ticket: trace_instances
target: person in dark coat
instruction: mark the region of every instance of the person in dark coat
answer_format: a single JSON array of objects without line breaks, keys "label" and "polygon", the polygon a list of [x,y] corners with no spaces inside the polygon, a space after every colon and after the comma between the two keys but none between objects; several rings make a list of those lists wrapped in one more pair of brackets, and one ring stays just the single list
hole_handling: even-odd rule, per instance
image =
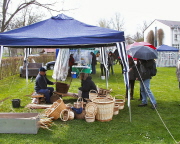
[{"label": "person in dark coat", "polygon": [[152,104],[153,104],[152,108],[155,109],[153,108],[157,107],[157,104],[154,96],[150,89],[150,81],[152,77],[150,73],[150,70],[153,66],[154,62],[153,58],[152,60],[146,60],[138,59],[137,66],[138,70],[140,74],[140,75],[138,74],[136,79],[139,80],[140,80],[140,87],[142,98],[142,103],[137,106],[142,107],[147,106],[148,101],[147,100],[148,96],[149,97]]},{"label": "person in dark coat", "polygon": [[[134,94],[134,88],[136,77],[136,69],[135,64],[133,58],[129,56],[128,58],[129,64],[129,74],[128,72],[129,76],[129,81],[130,95],[131,100],[135,99],[134,98],[133,96]],[[128,90],[126,90],[126,98],[128,98]]]},{"label": "person in dark coat", "polygon": [[73,54],[70,54],[69,60],[69,64],[68,77],[71,77],[72,67],[74,64],[75,66],[75,61],[73,57]]},{"label": "person in dark coat", "polygon": [[80,73],[81,85],[82,86],[78,89],[82,91],[82,97],[85,102],[86,102],[86,99],[85,98],[89,99],[89,94],[90,90],[96,90],[97,92],[97,88],[95,84],[92,80],[92,77],[88,75],[90,74],[85,73]]},{"label": "person in dark coat", "polygon": [[90,53],[92,56],[92,60],[91,64],[92,68],[92,73],[90,74],[96,74],[96,67],[95,67],[97,63],[96,59],[96,55],[92,52]]},{"label": "person in dark coat", "polygon": [[108,57],[108,69],[110,74],[110,68],[111,70],[111,74],[113,75],[114,74],[113,65],[114,61],[114,57],[112,53],[113,52],[109,52]]},{"label": "person in dark coat", "polygon": [[37,93],[43,93],[45,96],[46,103],[51,103],[50,98],[52,96],[54,89],[53,87],[47,87],[47,84],[51,85],[56,84],[56,82],[52,82],[46,78],[46,69],[42,67],[39,69],[39,72],[36,78],[35,83],[35,88],[34,88]]}]

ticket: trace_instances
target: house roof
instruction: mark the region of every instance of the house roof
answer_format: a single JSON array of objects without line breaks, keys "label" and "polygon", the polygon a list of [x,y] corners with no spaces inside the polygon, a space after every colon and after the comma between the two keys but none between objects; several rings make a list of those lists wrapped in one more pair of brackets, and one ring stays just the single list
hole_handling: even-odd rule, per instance
[{"label": "house roof", "polygon": [[152,23],[154,23],[156,20],[170,27],[170,28],[174,28],[174,26],[176,26],[180,27],[180,21],[175,21],[165,20],[155,19],[150,25],[149,23],[149,25],[143,32],[149,27],[151,27],[149,26],[153,24]]},{"label": "house roof", "polygon": [[174,26],[176,26],[180,27],[180,21],[173,21],[167,20],[163,20],[155,19],[158,21],[172,28],[174,28]]}]

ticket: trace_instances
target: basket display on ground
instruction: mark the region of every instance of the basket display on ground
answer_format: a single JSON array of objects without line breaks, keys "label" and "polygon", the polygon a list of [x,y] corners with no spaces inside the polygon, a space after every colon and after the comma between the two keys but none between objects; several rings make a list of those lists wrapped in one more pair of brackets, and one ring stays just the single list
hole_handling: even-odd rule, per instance
[{"label": "basket display on ground", "polygon": [[66,105],[64,103],[62,99],[60,99],[55,102],[53,104],[50,108],[46,109],[45,113],[47,116],[48,117],[53,117],[51,118],[55,120],[58,119],[60,116],[60,114],[62,110],[66,109]]},{"label": "basket display on ground", "polygon": [[56,85],[56,91],[60,93],[67,93],[69,89],[70,85],[69,85],[65,83],[57,82]]},{"label": "basket display on ground", "polygon": [[99,121],[105,122],[103,121],[108,121],[112,120],[114,109],[114,99],[112,98],[107,98],[97,97],[99,98],[93,99],[93,101],[97,106],[97,110],[96,119]]}]

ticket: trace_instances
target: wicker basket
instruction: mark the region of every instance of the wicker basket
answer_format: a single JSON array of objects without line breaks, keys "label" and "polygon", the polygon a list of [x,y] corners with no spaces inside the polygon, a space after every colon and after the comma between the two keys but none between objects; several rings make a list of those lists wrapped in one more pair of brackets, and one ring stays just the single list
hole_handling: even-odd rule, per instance
[{"label": "wicker basket", "polygon": [[45,113],[47,116],[48,117],[52,117],[53,120],[55,120],[59,118],[60,116],[61,111],[65,109],[66,109],[66,105],[64,103],[62,99],[60,99],[55,102],[53,104],[50,108],[46,109]]},{"label": "wicker basket", "polygon": [[61,111],[60,115],[60,119],[63,121],[71,120],[74,119],[74,112],[70,111],[72,110],[65,109]]},{"label": "wicker basket", "polygon": [[56,85],[56,91],[60,93],[67,93],[69,89],[70,85],[69,85],[65,83],[57,82]]},{"label": "wicker basket", "polygon": [[84,109],[81,114],[77,114],[74,110],[75,119],[85,119],[85,118],[86,113]]},{"label": "wicker basket", "polygon": [[95,115],[91,114],[93,115],[86,114],[85,117],[86,122],[94,122],[95,120]]},{"label": "wicker basket", "polygon": [[77,100],[77,102],[74,102],[74,108],[79,108],[83,107],[84,104],[82,96],[81,98],[80,96]]},{"label": "wicker basket", "polygon": [[97,98],[98,94],[96,90],[90,90],[89,95],[89,99],[92,100],[95,98]]},{"label": "wicker basket", "polygon": [[108,121],[112,120],[114,109],[114,101],[116,101],[112,98],[105,98],[99,97],[95,99],[93,99],[93,101],[97,106],[97,112],[96,116],[95,116],[98,121],[100,121],[105,122],[103,121]]},{"label": "wicker basket", "polygon": [[119,113],[119,105],[117,104],[114,105],[114,110],[113,115],[118,115]]},{"label": "wicker basket", "polygon": [[115,104],[118,104],[119,105],[119,109],[124,109],[124,103],[125,103],[123,99],[115,99]]}]

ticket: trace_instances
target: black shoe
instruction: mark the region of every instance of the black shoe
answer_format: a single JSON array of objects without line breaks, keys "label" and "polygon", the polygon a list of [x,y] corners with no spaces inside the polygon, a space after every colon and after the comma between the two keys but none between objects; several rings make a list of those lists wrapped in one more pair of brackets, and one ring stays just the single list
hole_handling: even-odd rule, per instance
[{"label": "black shoe", "polygon": [[155,105],[152,105],[152,109],[153,109],[157,108],[157,104],[153,104]]},{"label": "black shoe", "polygon": [[144,107],[148,105],[146,104],[144,104],[142,103],[137,106],[139,107]]}]

